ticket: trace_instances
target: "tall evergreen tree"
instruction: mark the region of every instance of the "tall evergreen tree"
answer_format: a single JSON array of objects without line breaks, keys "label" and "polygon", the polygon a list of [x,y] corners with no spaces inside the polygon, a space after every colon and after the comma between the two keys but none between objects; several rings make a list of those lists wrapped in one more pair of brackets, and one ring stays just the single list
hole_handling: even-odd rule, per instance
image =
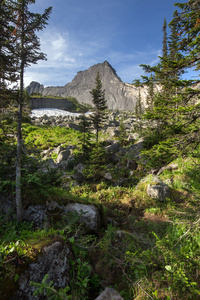
[{"label": "tall evergreen tree", "polygon": [[173,15],[174,16],[174,21],[169,24],[170,30],[171,28],[171,33],[168,41],[169,55],[170,59],[173,60],[177,60],[178,57],[177,56],[179,52],[178,47],[178,42],[180,41],[178,32],[178,28],[179,24],[175,20],[177,20],[178,13],[177,10],[176,10]]},{"label": "tall evergreen tree", "polygon": [[167,57],[168,53],[167,42],[167,25],[166,18],[164,18],[163,29],[163,42],[162,55],[163,57]]},{"label": "tall evergreen tree", "polygon": [[[200,68],[199,58],[200,50],[199,44],[200,39],[199,35],[200,31],[200,2],[191,0],[186,3],[176,4],[183,11],[179,13],[175,12],[174,17],[170,24],[171,29],[170,44],[170,54],[166,57],[160,57],[159,63],[154,67],[142,65],[147,74],[153,74],[153,81],[160,88],[160,92],[154,95],[152,108],[146,112],[145,117],[149,120],[156,121],[159,126],[159,136],[156,140],[157,145],[149,152],[152,156],[156,157],[156,163],[173,159],[173,155],[177,155],[180,151],[191,151],[200,141],[198,123],[195,122],[200,116],[200,108],[199,103],[195,106],[191,104],[191,100],[199,94],[199,90],[192,89],[193,80],[183,80],[182,75],[191,67],[195,66],[196,70]],[[149,84],[151,76],[143,77],[143,84]],[[157,158],[161,156],[161,161]]]},{"label": "tall evergreen tree", "polygon": [[190,0],[185,3],[176,3],[175,5],[182,11],[178,13],[173,19],[171,23],[172,25],[175,21],[178,25],[178,34],[180,38],[179,48],[187,57],[187,65],[185,62],[185,67],[194,67],[198,71],[200,68],[200,58],[199,60],[200,47],[200,4],[199,0]]},{"label": "tall evergreen tree", "polygon": [[89,122],[84,114],[80,117],[81,121],[79,124],[80,130],[80,131],[82,134],[81,138],[82,150],[83,158],[87,160],[88,158],[89,160],[89,155],[92,147],[91,140],[91,135],[90,120]]},{"label": "tall evergreen tree", "polygon": [[16,73],[16,61],[14,56],[14,52],[15,48],[14,46],[12,34],[13,30],[13,26],[11,26],[12,17],[13,11],[12,2],[10,1],[0,0],[0,37],[1,35],[0,44],[0,89],[1,87],[6,85],[6,81],[12,82],[16,81],[17,78]]},{"label": "tall evergreen tree", "polygon": [[50,7],[46,9],[43,14],[29,12],[29,5],[35,3],[35,0],[15,0],[13,3],[14,13],[14,17],[13,22],[14,26],[13,35],[15,39],[15,52],[16,58],[19,62],[19,79],[20,83],[18,101],[18,118],[17,141],[16,170],[16,200],[17,218],[19,221],[22,217],[22,210],[21,187],[21,164],[22,142],[22,133],[21,129],[23,104],[24,100],[23,96],[24,82],[24,74],[25,68],[33,64],[37,63],[38,60],[42,60],[46,59],[45,54],[40,51],[40,43],[39,39],[36,34],[36,32],[42,30],[47,24],[52,8]]},{"label": "tall evergreen tree", "polygon": [[90,92],[92,96],[92,101],[94,105],[94,113],[91,119],[93,123],[94,127],[96,131],[96,141],[98,144],[99,132],[99,131],[105,119],[105,111],[107,108],[105,96],[105,90],[102,89],[102,83],[101,81],[99,72],[98,71],[96,77],[95,81],[96,85],[95,88],[93,88],[91,92]]},{"label": "tall evergreen tree", "polygon": [[12,93],[8,88],[8,84],[16,82],[17,78],[17,72],[16,74],[17,69],[16,64],[17,62],[14,56],[15,47],[14,46],[12,32],[13,28],[11,25],[13,10],[11,1],[0,0],[0,37],[1,35],[0,44],[0,107],[1,111],[4,107],[7,107],[10,102],[12,98]]}]

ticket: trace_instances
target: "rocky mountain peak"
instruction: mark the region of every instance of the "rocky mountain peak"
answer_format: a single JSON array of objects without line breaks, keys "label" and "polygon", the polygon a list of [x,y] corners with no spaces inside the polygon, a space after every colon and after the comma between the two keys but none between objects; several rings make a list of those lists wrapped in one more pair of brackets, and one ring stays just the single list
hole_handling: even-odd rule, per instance
[{"label": "rocky mountain peak", "polygon": [[44,89],[44,85],[42,85],[39,83],[34,81],[33,80],[27,88],[26,88],[28,93],[31,94],[35,93],[39,94],[43,94],[42,93]]},{"label": "rocky mountain peak", "polygon": [[[37,87],[37,91],[40,90],[43,96],[60,96],[66,98],[70,96],[74,97],[81,103],[85,103],[92,104],[92,96],[90,92],[95,86],[95,80],[98,71],[102,82],[102,86],[105,91],[105,96],[107,101],[107,105],[109,109],[129,110],[134,110],[138,97],[139,90],[132,85],[124,83],[117,74],[115,70],[108,61],[104,61],[103,63],[99,63],[92,66],[84,71],[79,71],[72,81],[64,86],[56,87],[49,87],[41,89],[38,87],[44,87],[38,83],[31,83],[27,89],[29,93],[35,92],[33,87]],[[142,98],[146,98],[146,90],[141,91]]]}]

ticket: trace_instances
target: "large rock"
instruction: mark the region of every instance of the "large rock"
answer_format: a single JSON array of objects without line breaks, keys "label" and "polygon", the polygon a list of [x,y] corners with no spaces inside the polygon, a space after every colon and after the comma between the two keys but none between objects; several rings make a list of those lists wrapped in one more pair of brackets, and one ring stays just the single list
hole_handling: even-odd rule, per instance
[{"label": "large rock", "polygon": [[113,142],[112,144],[105,147],[105,150],[108,152],[114,153],[118,152],[120,147],[119,142]]},{"label": "large rock", "polygon": [[128,148],[128,152],[133,154],[133,157],[137,158],[135,159],[140,159],[141,155],[141,153],[144,147],[144,143],[143,138],[140,138],[136,143],[132,145]]},{"label": "large rock", "polygon": [[5,215],[13,215],[15,212],[15,203],[14,199],[9,198],[9,197],[7,198],[2,195],[0,195],[0,214]]},{"label": "large rock", "polygon": [[157,199],[161,201],[163,201],[167,200],[165,199],[170,197],[170,190],[169,186],[160,180],[158,180],[154,182],[149,184],[147,188],[147,194],[151,197],[155,199]]},{"label": "large rock", "polygon": [[49,281],[53,281],[55,289],[65,288],[69,283],[69,267],[68,258],[70,254],[69,248],[60,241],[56,241],[48,246],[43,247],[42,252],[42,256],[39,257],[37,262],[30,264],[28,269],[20,276],[18,282],[19,288],[16,295],[13,299],[25,299],[29,300],[38,299],[47,299],[43,296],[39,297],[34,297],[33,292],[37,289],[30,285],[30,280],[37,283],[41,283],[43,278],[47,273],[49,276]]},{"label": "large rock", "polygon": [[58,162],[56,163],[61,163],[62,161],[66,161],[69,157],[71,153],[70,150],[71,149],[66,149],[64,150],[59,153],[56,161]]},{"label": "large rock", "polygon": [[128,159],[127,164],[126,166],[128,170],[136,170],[138,165],[136,161],[134,160],[129,160]]},{"label": "large rock", "polygon": [[34,226],[34,227],[39,228],[44,228],[47,223],[46,205],[36,205],[35,206],[31,206],[26,210],[25,210],[23,215],[23,219],[28,222],[32,222]]},{"label": "large rock", "polygon": [[80,215],[80,222],[84,223],[87,229],[96,232],[98,232],[100,228],[100,215],[98,209],[93,205],[85,205],[77,203],[69,203],[71,204],[67,204],[65,211],[67,213],[78,213],[76,214]]},{"label": "large rock", "polygon": [[117,291],[112,288],[108,288],[108,287],[94,300],[123,300],[123,299]]}]

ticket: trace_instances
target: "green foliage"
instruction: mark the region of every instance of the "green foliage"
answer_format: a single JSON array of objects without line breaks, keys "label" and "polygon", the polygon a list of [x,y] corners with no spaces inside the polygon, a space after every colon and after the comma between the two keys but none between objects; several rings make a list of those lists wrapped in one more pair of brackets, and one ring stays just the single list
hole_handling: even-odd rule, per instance
[{"label": "green foliage", "polygon": [[[83,123],[82,134],[67,128],[50,128],[28,124],[23,124],[22,129],[28,154],[22,156],[22,183],[23,199],[26,205],[55,199],[61,206],[69,202],[92,203],[98,206],[102,219],[102,229],[96,236],[86,235],[80,214],[67,214],[61,218],[56,215],[49,218],[48,228],[38,231],[30,224],[17,222],[12,216],[0,216],[0,289],[11,298],[14,293],[14,286],[21,274],[29,264],[35,261],[43,246],[58,238],[68,245],[71,251],[70,264],[71,275],[69,285],[65,289],[56,290],[47,273],[41,283],[31,283],[36,289],[35,294],[52,299],[95,299],[101,290],[101,280],[106,279],[108,285],[114,287],[121,292],[125,300],[150,298],[157,299],[196,299],[200,298],[199,287],[199,271],[200,267],[199,254],[200,235],[198,230],[200,222],[198,212],[200,197],[199,170],[199,110],[200,106],[193,104],[200,92],[190,88],[193,82],[180,79],[184,71],[193,64],[199,69],[199,1],[192,0],[187,3],[177,4],[183,13],[176,12],[170,25],[171,35],[168,40],[168,55],[163,55],[156,67],[143,66],[149,77],[143,76],[143,84],[148,84],[148,106],[144,116],[150,126],[143,130],[146,148],[142,155],[144,163],[139,163],[138,169],[131,174],[125,168],[128,157],[120,157],[120,163],[116,167],[113,161],[109,161],[109,155],[104,151],[103,144],[90,145],[90,137],[87,123]],[[60,188],[60,174],[52,170],[46,173],[42,172],[43,164],[35,160],[30,154],[38,155],[41,150],[55,147],[61,144],[82,146],[85,151],[87,165],[84,172],[88,183],[70,189],[70,194]],[[0,192],[5,196],[14,193],[15,141],[12,130],[17,128],[15,120],[7,112],[5,116],[1,114],[0,133]],[[147,187],[153,180],[153,175],[146,176],[150,169],[157,169],[175,159],[179,169],[166,169],[158,177],[171,187],[171,197],[162,202],[147,195]],[[100,112],[93,120],[97,133],[100,128],[106,106],[101,84],[100,78],[96,77],[96,87],[91,93],[95,100],[96,112]],[[126,139],[122,121],[120,127],[120,144],[125,145]],[[113,178],[110,182],[103,181],[107,167]],[[121,178],[127,182],[127,187],[115,186]],[[155,90],[155,83],[160,84],[159,94]],[[9,99],[3,105],[8,107]],[[102,108],[97,107],[101,102]],[[140,182],[142,177],[146,177]]]},{"label": "green foliage", "polygon": [[105,96],[105,90],[102,90],[102,83],[101,81],[99,72],[97,72],[96,78],[95,80],[96,84],[95,88],[93,88],[91,92],[90,92],[92,96],[92,101],[94,105],[94,112],[91,118],[94,128],[96,132],[96,140],[97,144],[98,142],[99,131],[102,125],[105,118],[105,111],[107,108]]},{"label": "green foliage", "polygon": [[106,167],[105,167],[107,159],[105,150],[100,143],[93,145],[92,149],[90,153],[88,162],[86,166],[83,171],[84,172],[84,176],[90,180],[97,181],[97,182],[103,177],[103,173]]},{"label": "green foliage", "polygon": [[60,127],[55,127],[39,126],[27,124],[24,124],[22,128],[23,133],[25,142],[27,146],[28,147],[40,149],[46,149],[56,147],[60,145],[60,144],[67,145],[78,145],[81,137],[81,133],[74,130],[70,128]]},{"label": "green foliage", "polygon": [[167,57],[168,53],[167,42],[167,25],[166,18],[164,19],[163,28],[163,47],[162,49],[163,57]]},{"label": "green foliage", "polygon": [[[148,121],[149,127],[153,127],[152,134],[149,130],[147,140],[152,140],[150,145],[155,147],[149,150],[149,156],[152,162],[152,153],[155,153],[154,161],[158,160],[156,167],[168,162],[170,155],[172,160],[179,154],[192,153],[198,144],[197,137],[199,130],[199,105],[194,103],[198,98],[200,92],[192,87],[195,82],[194,80],[183,80],[182,76],[187,70],[195,65],[197,69],[199,68],[198,57],[199,49],[197,39],[200,29],[198,21],[200,17],[199,12],[199,3],[192,1],[188,4],[176,4],[183,12],[175,11],[171,23],[170,21],[171,34],[169,38],[169,54],[167,51],[166,20],[164,23],[163,29],[164,33],[163,46],[163,54],[158,64],[152,67],[148,65],[141,65],[148,76],[142,76],[143,82],[135,81],[135,84],[141,86],[145,85],[149,88],[147,101],[148,107],[143,117]],[[155,92],[155,83],[159,88],[160,92]],[[165,150],[167,154],[163,161]],[[174,149],[169,150],[169,146]],[[158,133],[155,135],[155,130]],[[146,154],[148,157],[148,150]],[[155,136],[157,139],[155,142]]]},{"label": "green foliage", "polygon": [[74,253],[77,257],[73,260],[72,259],[70,263],[71,267],[71,278],[72,278],[71,282],[72,292],[73,298],[82,299],[88,299],[88,289],[91,271],[91,267],[87,261],[84,261],[84,252],[79,250],[77,253],[77,247],[72,248],[76,252]]},{"label": "green foliage", "polygon": [[[23,200],[26,200],[26,203],[35,202],[39,201],[44,203],[47,199],[51,198],[54,191],[56,187],[60,186],[60,174],[56,170],[50,169],[47,173],[42,171],[43,165],[44,163],[37,160],[34,157],[26,155],[23,155],[21,170],[23,176],[21,186],[23,192],[22,197]],[[15,172],[14,168],[15,160],[15,150],[13,146],[5,143],[3,148],[1,149],[3,154],[2,156],[3,160],[0,166],[0,189],[1,193],[12,196],[15,194]]]},{"label": "green foliage", "polygon": [[87,119],[85,115],[82,115],[80,119],[81,119],[80,124],[79,122],[80,131],[82,134],[80,139],[82,148],[81,150],[83,157],[84,161],[85,160],[89,159],[91,148],[92,150],[91,135],[91,130],[90,125],[91,127],[91,122]]},{"label": "green foliage", "polygon": [[122,147],[126,145],[127,143],[127,136],[126,129],[123,122],[123,119],[121,119],[120,122],[119,130],[119,134],[118,138],[119,142]]},{"label": "green foliage", "polygon": [[167,164],[177,157],[180,153],[179,149],[176,148],[175,145],[177,141],[178,140],[174,138],[166,140],[162,141],[161,141],[157,144],[153,146],[150,150],[147,150],[142,152],[143,156],[143,159],[146,160],[146,165],[151,168],[155,167],[160,167],[163,165]]},{"label": "green foliage", "polygon": [[[56,170],[52,169],[51,169],[46,173],[47,172],[42,172],[37,168],[36,170],[32,170],[25,168],[26,169],[22,169],[22,176],[23,174],[22,185],[23,194],[22,196],[24,200],[32,202],[37,203],[38,201],[41,203],[45,203],[46,200],[51,199],[55,189],[60,185],[60,175]],[[28,166],[31,168],[31,165]],[[32,166],[34,167],[33,163]]]},{"label": "green foliage", "polygon": [[58,291],[54,288],[53,281],[48,282],[50,281],[48,279],[49,275],[47,274],[46,274],[43,279],[41,283],[37,283],[32,281],[31,280],[30,285],[37,288],[34,292],[33,294],[34,296],[43,295],[47,296],[49,300],[68,300],[72,299],[70,295],[67,295],[70,289],[70,287],[68,286],[62,289],[59,289]]}]

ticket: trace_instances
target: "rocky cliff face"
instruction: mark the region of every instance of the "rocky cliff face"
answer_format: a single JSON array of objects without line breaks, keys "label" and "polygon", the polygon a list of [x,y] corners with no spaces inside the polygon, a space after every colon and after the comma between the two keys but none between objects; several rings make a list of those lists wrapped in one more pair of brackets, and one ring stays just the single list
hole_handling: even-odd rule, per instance
[{"label": "rocky cliff face", "polygon": [[[92,104],[92,97],[90,92],[95,86],[95,80],[97,72],[99,72],[102,83],[103,89],[105,89],[105,93],[107,104],[109,109],[130,110],[134,110],[138,97],[139,92],[138,88],[134,87],[133,85],[122,82],[116,73],[116,72],[106,60],[104,63],[100,63],[90,67],[88,70],[78,72],[72,81],[64,86],[58,87],[48,87],[44,88],[44,86],[39,84],[40,83],[33,82],[26,88],[30,94],[35,92],[40,93],[44,96],[57,96],[66,97],[70,96],[74,97],[81,103],[85,103]],[[146,98],[147,91],[144,87],[141,91],[141,97],[144,106]]]},{"label": "rocky cliff face", "polygon": [[29,94],[34,94],[34,93],[38,94],[42,94],[44,89],[44,86],[37,82],[33,81],[32,81],[28,87],[26,88]]}]

